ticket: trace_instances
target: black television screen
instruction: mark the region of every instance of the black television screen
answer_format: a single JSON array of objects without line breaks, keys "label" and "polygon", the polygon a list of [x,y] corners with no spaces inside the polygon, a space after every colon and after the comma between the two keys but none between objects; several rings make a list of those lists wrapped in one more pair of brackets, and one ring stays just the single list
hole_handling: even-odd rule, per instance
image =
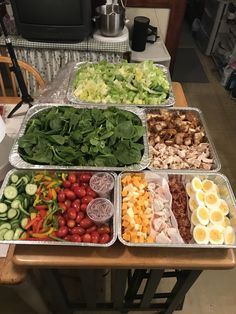
[{"label": "black television screen", "polygon": [[60,42],[81,41],[89,35],[91,31],[91,0],[11,0],[12,7],[18,33],[28,40]]}]

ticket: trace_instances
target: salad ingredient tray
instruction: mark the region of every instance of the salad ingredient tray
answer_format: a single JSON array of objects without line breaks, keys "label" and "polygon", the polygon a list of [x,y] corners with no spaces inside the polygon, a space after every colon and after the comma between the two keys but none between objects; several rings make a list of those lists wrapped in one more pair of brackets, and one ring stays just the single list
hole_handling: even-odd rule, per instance
[{"label": "salad ingredient tray", "polygon": [[[113,181],[113,186],[111,190],[107,190],[106,196],[98,194],[90,187],[90,180],[93,176],[97,176],[97,172],[73,171],[47,171],[15,170],[8,172],[0,191],[0,242],[5,243],[42,245],[53,245],[105,247],[111,246],[115,241],[117,237],[117,224],[116,220],[117,216],[117,177],[115,173],[109,173],[103,172],[102,174],[93,186],[102,185],[106,182],[106,175],[109,175],[109,179]],[[86,210],[90,207],[90,218]],[[108,202],[109,208],[103,205]],[[96,204],[97,199],[100,203]]]},{"label": "salad ingredient tray", "polygon": [[106,61],[102,61],[98,63],[82,62],[77,64],[72,71],[69,83],[67,95],[68,100],[74,103],[86,104],[97,103],[124,105],[127,106],[127,104],[145,107],[160,106],[166,107],[173,106],[175,101],[172,88],[171,80],[168,68],[162,65],[156,64],[149,60],[147,60],[141,63],[127,63],[126,61],[119,63],[110,63]]},{"label": "salad ingredient tray", "polygon": [[195,108],[175,109],[177,108],[168,108],[164,109],[146,109],[147,117],[148,140],[150,161],[149,169],[154,170],[159,170],[170,171],[174,170],[179,171],[185,170],[190,171],[211,171],[216,172],[220,170],[220,163],[215,149],[201,111]]},{"label": "salad ingredient tray", "polygon": [[182,172],[182,174],[174,172],[170,173],[166,173],[154,171],[145,171],[134,173],[125,172],[120,174],[118,178],[119,197],[118,232],[118,238],[125,245],[130,246],[153,247],[210,248],[235,248],[236,212],[236,205],[233,193],[227,178],[221,174],[217,173],[192,173]]},{"label": "salad ingredient tray", "polygon": [[14,167],[24,169],[83,169],[121,171],[126,169],[133,170],[141,170],[147,167],[148,163],[148,152],[146,132],[146,116],[144,110],[140,108],[132,107],[127,108],[111,107],[107,108],[103,106],[94,105],[89,107],[76,105],[60,105],[45,104],[33,106],[27,113],[20,130],[10,153],[9,160]]}]

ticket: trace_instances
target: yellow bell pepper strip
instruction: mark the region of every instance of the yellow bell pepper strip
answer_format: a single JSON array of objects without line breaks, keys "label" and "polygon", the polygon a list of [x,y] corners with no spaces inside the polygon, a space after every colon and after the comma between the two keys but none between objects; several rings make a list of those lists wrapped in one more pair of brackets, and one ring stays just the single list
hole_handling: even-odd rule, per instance
[{"label": "yellow bell pepper strip", "polygon": [[43,238],[48,237],[52,232],[53,234],[54,228],[52,227],[50,227],[49,230],[43,233],[33,233],[31,234],[32,238]]}]

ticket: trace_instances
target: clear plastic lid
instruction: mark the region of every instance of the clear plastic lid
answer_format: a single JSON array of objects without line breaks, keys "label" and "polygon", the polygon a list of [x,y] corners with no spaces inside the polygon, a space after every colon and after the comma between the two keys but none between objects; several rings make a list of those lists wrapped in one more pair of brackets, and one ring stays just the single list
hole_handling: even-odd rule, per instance
[{"label": "clear plastic lid", "polygon": [[99,173],[95,173],[91,178],[89,184],[90,186],[98,195],[103,196],[108,194],[114,187],[114,177],[110,174],[106,172],[97,172]]},{"label": "clear plastic lid", "polygon": [[101,223],[101,224],[106,222],[113,216],[114,212],[114,207],[112,203],[112,202],[105,198],[96,198],[89,203],[87,207],[87,213],[88,217],[96,223]]}]

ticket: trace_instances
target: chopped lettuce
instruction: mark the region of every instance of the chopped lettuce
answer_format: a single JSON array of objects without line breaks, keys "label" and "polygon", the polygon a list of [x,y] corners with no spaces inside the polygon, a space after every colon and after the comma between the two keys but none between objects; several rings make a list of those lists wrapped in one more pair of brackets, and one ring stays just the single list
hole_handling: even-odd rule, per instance
[{"label": "chopped lettuce", "polygon": [[76,75],[73,85],[73,91],[74,95],[77,99],[85,102],[119,104],[134,104],[141,105],[145,104],[156,105],[163,103],[169,96],[170,86],[166,74],[162,69],[157,67],[152,61],[148,60],[141,63],[128,63],[124,61],[120,63],[110,63],[106,61],[102,61],[98,63],[87,63],[81,66]]}]

